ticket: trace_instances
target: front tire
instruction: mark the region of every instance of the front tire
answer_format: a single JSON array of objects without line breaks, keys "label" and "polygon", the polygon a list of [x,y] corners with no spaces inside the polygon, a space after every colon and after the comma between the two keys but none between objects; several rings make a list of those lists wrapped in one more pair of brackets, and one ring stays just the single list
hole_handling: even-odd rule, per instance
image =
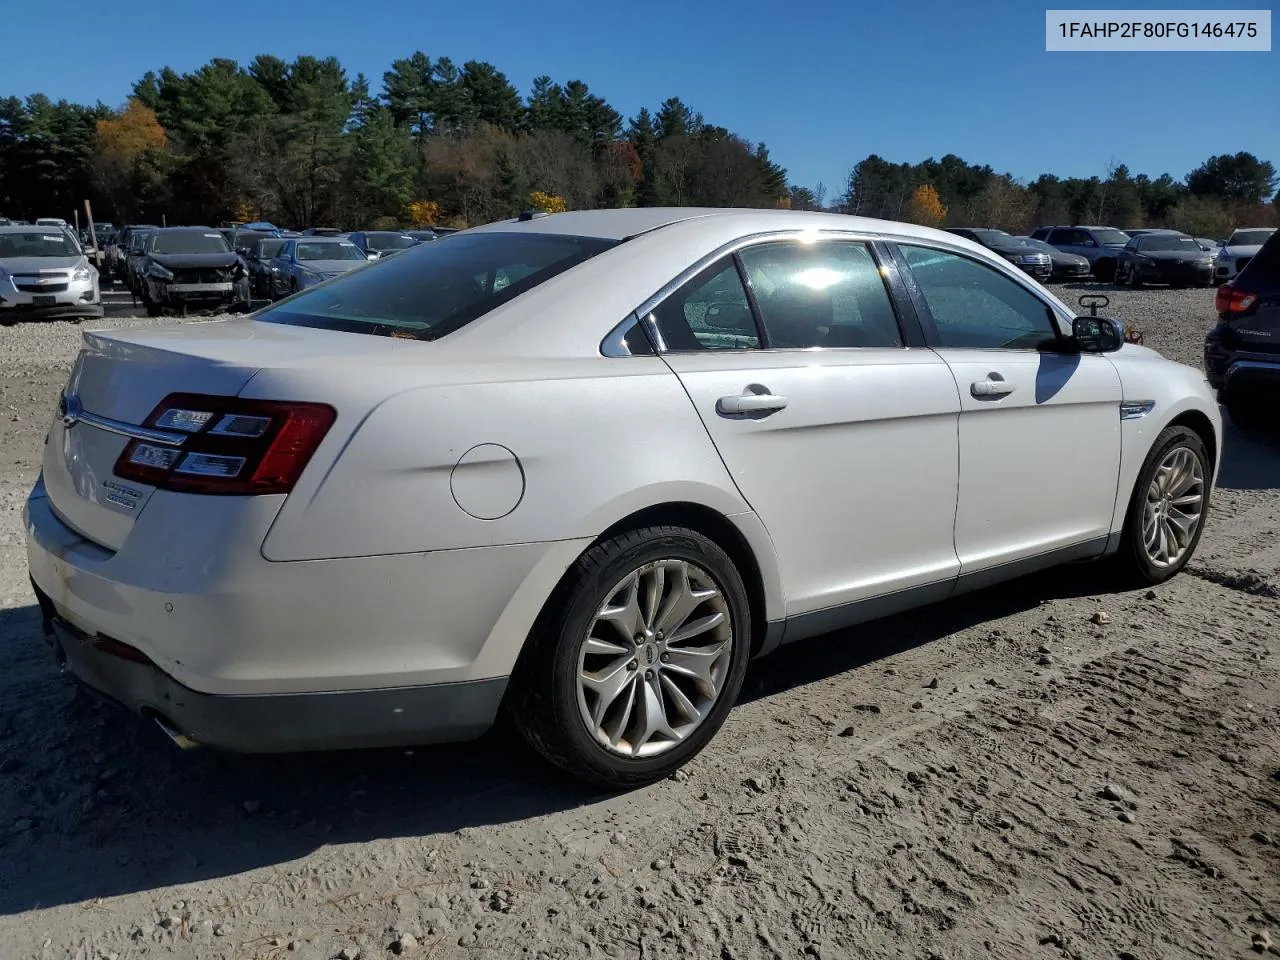
[{"label": "front tire", "polygon": [[1139,474],[1130,500],[1119,550],[1116,559],[1122,577],[1138,585],[1155,585],[1170,579],[1185,567],[1197,547],[1208,514],[1212,469],[1202,439],[1187,427],[1171,426],[1158,436]]},{"label": "front tire", "polygon": [[593,546],[569,571],[534,627],[513,676],[507,713],[533,748],[556,766],[585,781],[608,788],[637,787],[663,779],[700,752],[721,727],[741,689],[750,653],[751,630],[750,608],[742,578],[726,552],[706,536],[686,528],[663,525],[626,532]]}]

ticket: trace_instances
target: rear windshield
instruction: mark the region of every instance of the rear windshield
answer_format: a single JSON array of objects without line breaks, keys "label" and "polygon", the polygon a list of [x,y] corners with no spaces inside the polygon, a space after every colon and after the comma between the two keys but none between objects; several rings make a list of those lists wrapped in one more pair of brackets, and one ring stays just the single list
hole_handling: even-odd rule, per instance
[{"label": "rear windshield", "polygon": [[214,231],[203,232],[193,231],[184,231],[175,233],[161,232],[153,234],[149,252],[159,255],[225,253],[230,249],[226,240],[220,232]]},{"label": "rear windshield", "polygon": [[260,241],[259,248],[259,256],[266,259],[274,258],[285,244],[286,240],[281,238],[275,238]]},{"label": "rear windshield", "polygon": [[458,234],[438,242],[418,245],[401,254],[307,290],[261,312],[256,319],[263,321],[374,335],[431,340],[442,337],[551,278],[616,245],[619,241],[552,234],[484,232]]}]

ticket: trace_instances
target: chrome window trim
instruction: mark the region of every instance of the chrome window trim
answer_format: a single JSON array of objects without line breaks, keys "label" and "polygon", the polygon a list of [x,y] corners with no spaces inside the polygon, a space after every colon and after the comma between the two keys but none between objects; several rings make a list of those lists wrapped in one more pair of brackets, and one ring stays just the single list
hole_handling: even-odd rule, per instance
[{"label": "chrome window trim", "polygon": [[[1022,271],[1002,260],[987,262],[967,248],[936,238],[924,238],[895,231],[876,232],[861,230],[795,228],[767,231],[745,235],[721,245],[696,260],[644,301],[602,340],[599,350],[606,357],[633,357],[620,340],[636,321],[643,324],[658,355],[670,352],[652,315],[655,310],[686,283],[718,260],[735,254],[747,247],[788,240],[797,242],[831,240],[872,244],[876,241],[925,247],[965,257],[1012,280],[1038,299],[1058,319],[1060,336],[1070,335],[1072,317],[1067,315],[1056,305],[1046,300]],[[806,348],[814,351],[878,349],[886,348],[816,348]],[[771,352],[776,348],[753,348]],[[912,349],[904,346],[891,349]]]}]

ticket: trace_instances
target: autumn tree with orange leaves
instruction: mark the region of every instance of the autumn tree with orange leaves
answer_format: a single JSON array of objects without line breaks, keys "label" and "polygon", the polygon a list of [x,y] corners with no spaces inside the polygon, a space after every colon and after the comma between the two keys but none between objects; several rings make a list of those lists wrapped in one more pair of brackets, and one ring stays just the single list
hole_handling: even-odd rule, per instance
[{"label": "autumn tree with orange leaves", "polygon": [[926,226],[937,227],[945,221],[947,210],[943,204],[936,189],[930,183],[921,185],[914,190],[907,205],[905,217],[907,221]]},{"label": "autumn tree with orange leaves", "polygon": [[127,219],[132,219],[144,209],[162,202],[165,185],[165,151],[167,136],[154,111],[135,98],[131,98],[126,106],[111,117],[99,120],[96,126],[95,176],[101,189],[110,197],[115,208]]}]

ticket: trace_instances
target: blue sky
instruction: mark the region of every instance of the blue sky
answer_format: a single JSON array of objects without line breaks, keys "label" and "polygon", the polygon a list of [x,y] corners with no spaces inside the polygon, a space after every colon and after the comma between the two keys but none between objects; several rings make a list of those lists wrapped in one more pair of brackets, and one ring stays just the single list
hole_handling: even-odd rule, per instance
[{"label": "blue sky", "polygon": [[[189,0],[157,7],[132,7],[77,0],[3,2],[5,40],[0,61],[0,96],[43,92],[53,97],[118,105],[146,69],[192,70],[216,55],[246,62],[256,54],[337,56],[352,75],[363,70],[377,88],[390,61],[420,49],[432,57],[487,60],[506,73],[523,94],[542,72],[561,82],[579,78],[626,116],[676,94],[709,120],[768,146],[795,184],[824,182],[831,197],[840,192],[851,165],[872,151],[896,162],[953,154],[1028,179],[1046,171],[1065,176],[1104,175],[1109,162],[1126,163],[1133,173],[1183,175],[1212,154],[1248,150],[1280,166],[1280,53],[1177,53],[1046,53],[1044,9],[1071,5],[1010,0],[886,3],[863,0],[743,0],[735,4],[661,0],[631,3],[497,0],[462,4],[401,0],[242,4]],[[1115,9],[1237,9],[1249,3],[1165,3],[1117,3]],[[86,38],[52,48],[23,38],[67,38],[74,23]]]}]

